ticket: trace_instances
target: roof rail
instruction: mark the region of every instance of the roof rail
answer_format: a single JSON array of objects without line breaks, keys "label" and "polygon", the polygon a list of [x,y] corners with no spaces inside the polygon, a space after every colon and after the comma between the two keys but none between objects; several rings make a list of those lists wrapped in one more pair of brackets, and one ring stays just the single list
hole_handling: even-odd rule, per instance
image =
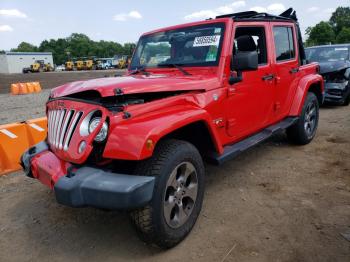
[{"label": "roof rail", "polygon": [[260,20],[290,20],[297,21],[296,13],[294,9],[290,8],[285,11],[279,15],[274,15],[266,13],[259,13],[255,11],[251,11],[241,12],[216,16],[216,18],[231,18],[235,20],[245,19]]}]

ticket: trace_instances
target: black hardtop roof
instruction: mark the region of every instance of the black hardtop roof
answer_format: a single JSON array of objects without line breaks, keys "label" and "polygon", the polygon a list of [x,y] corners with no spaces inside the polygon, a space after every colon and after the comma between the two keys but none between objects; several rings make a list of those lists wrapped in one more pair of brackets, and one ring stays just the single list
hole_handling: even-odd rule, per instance
[{"label": "black hardtop roof", "polygon": [[293,22],[297,22],[297,20],[296,11],[292,8],[290,8],[285,11],[279,15],[274,15],[266,13],[261,13],[254,11],[239,12],[237,13],[227,14],[218,16],[215,18],[231,18],[236,21],[284,21],[289,22],[287,21]]},{"label": "black hardtop roof", "polygon": [[215,17],[218,19],[221,18],[230,18],[236,21],[245,21],[249,22],[253,21],[282,22],[288,22],[292,23],[296,26],[297,32],[297,36],[299,51],[299,60],[301,65],[306,63],[305,53],[300,28],[297,17],[296,12],[293,8],[290,8],[285,11],[279,15],[274,15],[266,13],[259,13],[255,11],[250,11],[228,14]]}]

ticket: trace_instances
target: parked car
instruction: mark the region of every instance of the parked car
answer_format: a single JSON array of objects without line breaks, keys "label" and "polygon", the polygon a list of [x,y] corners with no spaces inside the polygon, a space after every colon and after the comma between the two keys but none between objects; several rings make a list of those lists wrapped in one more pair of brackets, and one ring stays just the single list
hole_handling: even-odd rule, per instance
[{"label": "parked car", "polygon": [[306,56],[308,61],[313,62],[318,62],[320,67],[320,74],[324,77],[325,83],[325,103],[332,104],[349,105],[350,101],[350,44],[343,44],[339,45],[318,46],[312,47],[306,49]]},{"label": "parked car", "polygon": [[55,71],[65,71],[65,65],[58,65],[57,67],[56,65]]},{"label": "parked car", "polygon": [[25,67],[22,69],[22,73],[26,74],[27,73],[31,73],[31,67]]},{"label": "parked car", "polygon": [[107,62],[101,62],[96,65],[96,69],[99,70],[105,70],[113,68],[111,64],[111,62],[110,64],[107,60]]},{"label": "parked car", "polygon": [[316,134],[319,118],[319,105],[323,100],[323,78],[318,73],[318,63],[305,64],[304,50],[299,28],[293,8],[277,16],[252,11],[221,16],[213,19],[165,28],[144,34],[139,40],[126,76],[80,81],[63,85],[52,90],[47,104],[48,132],[47,140],[31,148],[22,156],[22,164],[27,175],[39,180],[53,190],[58,203],[73,207],[90,206],[105,209],[129,211],[131,218],[142,238],[163,248],[170,248],[182,241],[192,229],[201,210],[204,194],[205,176],[204,160],[219,165],[284,129],[291,142],[302,145],[310,143]]}]

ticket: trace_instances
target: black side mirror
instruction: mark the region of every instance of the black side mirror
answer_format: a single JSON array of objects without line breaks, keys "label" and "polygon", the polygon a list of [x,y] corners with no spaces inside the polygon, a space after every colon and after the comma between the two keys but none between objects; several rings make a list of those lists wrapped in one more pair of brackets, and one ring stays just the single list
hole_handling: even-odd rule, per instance
[{"label": "black side mirror", "polygon": [[257,70],[258,68],[258,54],[256,51],[252,51],[250,52],[239,52],[234,55],[232,61],[231,66],[233,71],[250,71]]},{"label": "black side mirror", "polygon": [[239,52],[232,57],[231,66],[231,70],[237,72],[237,76],[233,76],[231,75],[229,79],[229,84],[232,85],[234,84],[242,81],[242,72],[245,71],[253,71],[258,69],[258,54],[255,50],[250,52]]}]

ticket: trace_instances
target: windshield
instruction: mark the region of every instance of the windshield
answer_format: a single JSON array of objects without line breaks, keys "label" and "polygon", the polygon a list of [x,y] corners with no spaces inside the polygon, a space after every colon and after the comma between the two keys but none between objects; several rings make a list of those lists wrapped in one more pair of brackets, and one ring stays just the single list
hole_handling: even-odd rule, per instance
[{"label": "windshield", "polygon": [[216,24],[211,24],[196,26],[186,27],[174,30],[170,30],[141,37],[133,57],[131,64],[131,71],[139,68],[156,67],[176,65],[187,66],[214,66],[218,64],[223,40],[224,28],[225,27],[224,23],[214,23]]},{"label": "windshield", "polygon": [[306,57],[308,61],[313,62],[329,62],[342,61],[349,60],[349,48],[347,47],[321,47],[319,48],[312,48],[306,49]]}]

